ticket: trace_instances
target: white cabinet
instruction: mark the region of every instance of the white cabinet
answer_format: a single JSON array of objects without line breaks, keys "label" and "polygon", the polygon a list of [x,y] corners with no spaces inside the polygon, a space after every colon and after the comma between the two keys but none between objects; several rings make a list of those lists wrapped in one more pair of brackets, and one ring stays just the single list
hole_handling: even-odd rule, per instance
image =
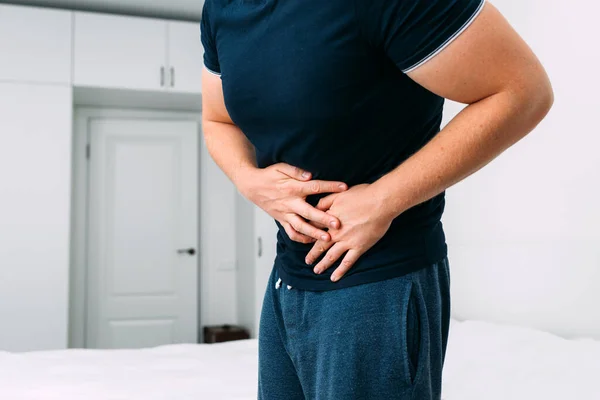
[{"label": "white cabinet", "polygon": [[175,22],[126,16],[119,16],[76,12],[75,16],[74,43],[74,82],[75,86],[146,90],[158,90],[199,93],[202,62],[202,50],[198,23]]},{"label": "white cabinet", "polygon": [[67,348],[68,309],[70,200],[71,186],[71,162],[72,88],[67,86],[0,83],[0,162],[0,320],[2,324],[0,331],[0,350],[23,351]]},{"label": "white cabinet", "polygon": [[275,260],[277,251],[277,235],[278,229],[272,217],[258,207],[254,207],[254,219],[255,239],[259,248],[255,255],[254,287],[256,292],[255,299],[255,332],[258,332],[264,294]]},{"label": "white cabinet", "polygon": [[200,37],[200,23],[178,22],[168,22],[168,59],[169,69],[170,89],[179,92],[190,92],[201,93],[201,75],[203,64],[203,48]]},{"label": "white cabinet", "polygon": [[166,33],[167,25],[166,21],[142,18],[76,12],[74,21],[75,25],[74,34],[74,85],[79,86],[147,90],[159,90],[166,86]]},{"label": "white cabinet", "polygon": [[276,255],[277,239],[277,227],[272,217],[240,195],[237,198],[235,211],[236,217],[236,248],[238,259],[237,282],[236,290],[237,300],[237,311],[238,323],[250,329],[253,337],[258,336],[262,306],[266,287],[273,267]]},{"label": "white cabinet", "polygon": [[0,66],[0,81],[51,83],[58,84],[70,84],[71,80],[72,39],[72,13],[67,11],[33,8],[0,4],[0,55],[2,59]]}]

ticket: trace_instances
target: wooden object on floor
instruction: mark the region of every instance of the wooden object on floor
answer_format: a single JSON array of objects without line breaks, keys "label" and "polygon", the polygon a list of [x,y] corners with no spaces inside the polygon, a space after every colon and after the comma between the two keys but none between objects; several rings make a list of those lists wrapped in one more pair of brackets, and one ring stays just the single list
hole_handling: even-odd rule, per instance
[{"label": "wooden object on floor", "polygon": [[243,327],[228,325],[222,325],[218,326],[208,326],[204,327],[204,343],[218,343],[231,341],[238,340],[249,339],[250,335],[248,331]]}]

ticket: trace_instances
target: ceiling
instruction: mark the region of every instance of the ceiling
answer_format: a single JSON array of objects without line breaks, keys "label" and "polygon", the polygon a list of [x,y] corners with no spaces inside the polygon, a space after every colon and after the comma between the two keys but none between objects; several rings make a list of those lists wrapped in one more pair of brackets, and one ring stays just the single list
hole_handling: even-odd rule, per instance
[{"label": "ceiling", "polygon": [[8,1],[0,1],[8,3],[63,8],[78,10],[106,12],[131,15],[135,15],[164,18],[199,21],[204,0],[10,0]]}]

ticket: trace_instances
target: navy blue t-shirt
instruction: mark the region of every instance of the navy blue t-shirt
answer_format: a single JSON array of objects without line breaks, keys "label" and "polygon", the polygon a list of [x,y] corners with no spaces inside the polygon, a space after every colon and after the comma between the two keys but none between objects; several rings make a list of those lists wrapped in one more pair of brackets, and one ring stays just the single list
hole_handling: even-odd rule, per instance
[{"label": "navy blue t-shirt", "polygon": [[[484,6],[481,0],[206,0],[201,23],[205,67],[221,77],[226,107],[231,118],[256,148],[258,167],[284,162],[311,172],[315,179],[342,181],[350,186],[373,182],[396,167],[422,147],[440,131],[444,99],[423,88],[405,74],[434,56],[466,28]],[[312,245],[293,242],[279,224],[276,265],[283,281],[296,288],[308,290],[329,290],[396,277],[430,265],[444,258],[447,251],[441,220],[444,204],[443,193],[403,213],[394,220],[387,234],[357,261],[351,270],[337,283],[330,282],[330,276],[341,260],[322,275],[316,275],[304,260]],[[315,206],[320,197],[314,195],[306,200]]]}]

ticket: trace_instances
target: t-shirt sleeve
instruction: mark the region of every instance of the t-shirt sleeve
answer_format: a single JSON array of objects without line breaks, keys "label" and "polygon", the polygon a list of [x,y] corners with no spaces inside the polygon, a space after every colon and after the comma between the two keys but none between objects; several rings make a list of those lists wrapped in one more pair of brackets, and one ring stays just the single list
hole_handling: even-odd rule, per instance
[{"label": "t-shirt sleeve", "polygon": [[211,19],[212,14],[210,5],[211,1],[205,1],[203,8],[201,20],[201,39],[204,50],[204,57],[203,57],[205,66],[209,71],[217,75],[221,75],[221,71],[218,56],[213,26]]},{"label": "t-shirt sleeve", "polygon": [[482,10],[485,0],[356,0],[358,17],[361,23],[361,27],[370,42],[377,48],[382,49],[393,62],[405,73],[413,70],[435,56],[464,31]]}]

